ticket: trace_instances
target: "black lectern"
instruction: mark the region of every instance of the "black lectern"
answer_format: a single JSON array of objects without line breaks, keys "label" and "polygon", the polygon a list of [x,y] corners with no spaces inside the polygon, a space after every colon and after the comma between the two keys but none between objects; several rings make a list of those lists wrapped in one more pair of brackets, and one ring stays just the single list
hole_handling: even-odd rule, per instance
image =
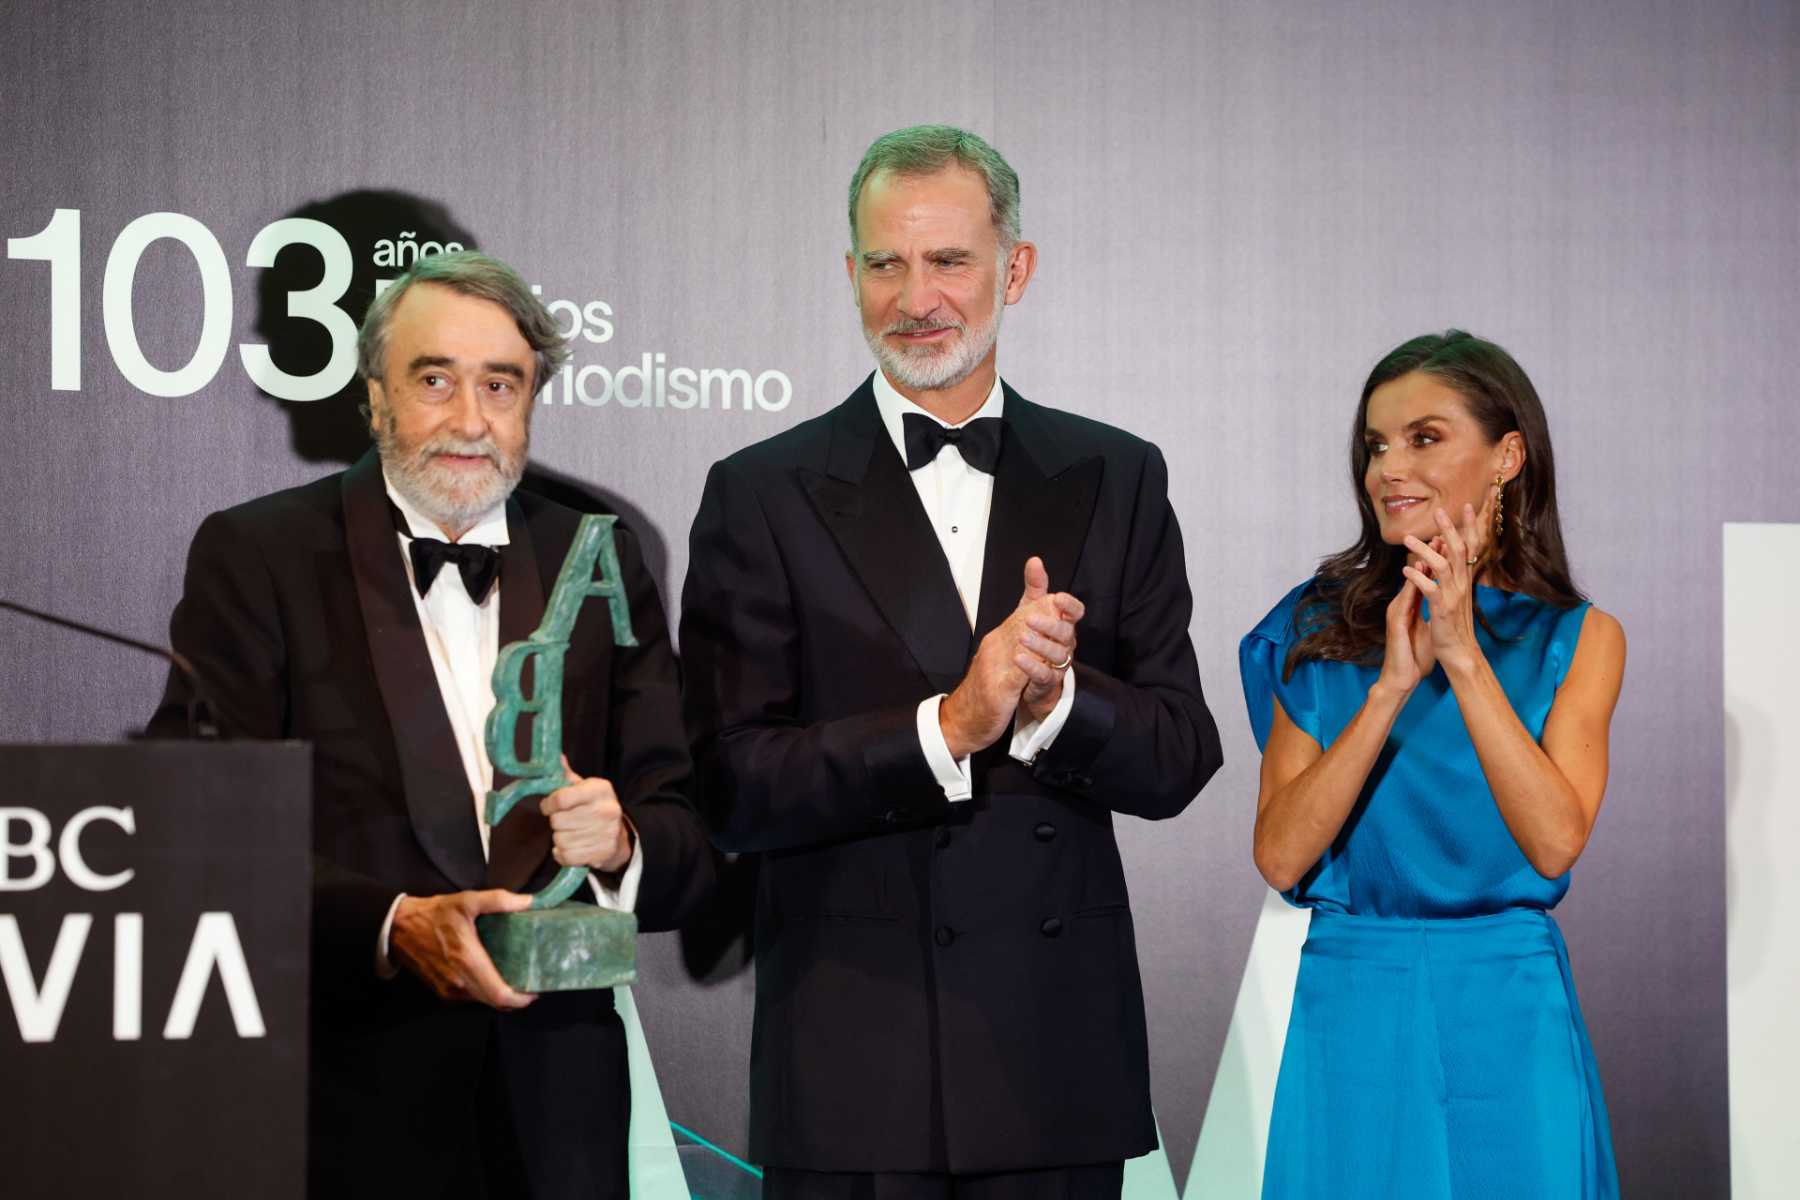
[{"label": "black lectern", "polygon": [[99,1197],[167,1195],[299,1200],[304,1194],[310,857],[310,746],[302,743],[147,742],[121,745],[0,746],[0,1025],[0,1191],[9,1197]]}]

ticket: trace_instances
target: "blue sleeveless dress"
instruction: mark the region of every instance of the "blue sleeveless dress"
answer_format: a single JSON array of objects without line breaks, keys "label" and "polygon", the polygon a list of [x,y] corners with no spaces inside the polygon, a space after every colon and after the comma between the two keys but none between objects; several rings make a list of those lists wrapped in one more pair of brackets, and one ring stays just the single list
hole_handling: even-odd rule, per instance
[{"label": "blue sleeveless dress", "polygon": [[[1345,827],[1317,865],[1284,898],[1313,911],[1295,990],[1267,1145],[1263,1200],[1327,1197],[1346,1200],[1611,1200],[1619,1194],[1609,1126],[1597,1068],[1576,998],[1566,947],[1550,911],[1567,891],[1569,876],[1547,881],[1530,866],[1502,821],[1443,670],[1422,681],[1399,716]],[[1304,584],[1290,592],[1241,642],[1239,667],[1258,747],[1267,745],[1274,697],[1295,724],[1327,748],[1359,710],[1379,668],[1311,660],[1282,680]],[[1562,610],[1526,596],[1480,586],[1477,602],[1492,631],[1478,630],[1480,644],[1524,726],[1537,738],[1572,659],[1588,605]]]}]

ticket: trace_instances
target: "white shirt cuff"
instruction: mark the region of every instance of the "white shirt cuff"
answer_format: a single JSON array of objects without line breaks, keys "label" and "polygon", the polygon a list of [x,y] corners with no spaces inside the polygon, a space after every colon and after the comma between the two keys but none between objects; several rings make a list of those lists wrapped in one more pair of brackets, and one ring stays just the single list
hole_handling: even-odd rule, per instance
[{"label": "white shirt cuff", "polygon": [[634,912],[638,896],[644,865],[641,842],[634,839],[632,855],[620,876],[617,888],[607,886],[596,872],[590,870],[588,880],[599,907],[621,912]]},{"label": "white shirt cuff", "polygon": [[951,802],[966,801],[972,797],[972,786],[969,774],[969,758],[956,759],[952,756],[942,732],[939,716],[940,705],[945,697],[940,693],[921,701],[917,711],[917,732],[924,755],[947,800]]},{"label": "white shirt cuff", "polygon": [[402,892],[392,902],[379,932],[375,966],[377,977],[384,980],[392,979],[399,973],[399,969],[391,960],[389,951],[392,926],[395,919],[400,902],[408,897]]},{"label": "white shirt cuff", "polygon": [[1012,758],[1023,763],[1032,763],[1041,752],[1050,747],[1066,722],[1074,700],[1076,672],[1072,666],[1064,673],[1061,694],[1052,711],[1041,721],[1026,721],[1022,712],[1015,715],[1015,726],[1009,753]]}]

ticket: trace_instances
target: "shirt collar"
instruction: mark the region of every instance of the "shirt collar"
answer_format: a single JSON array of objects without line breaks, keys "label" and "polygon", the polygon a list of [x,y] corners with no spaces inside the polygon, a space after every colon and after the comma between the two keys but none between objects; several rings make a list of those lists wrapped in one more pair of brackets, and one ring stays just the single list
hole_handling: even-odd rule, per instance
[{"label": "shirt collar", "polygon": [[[458,540],[459,544],[502,546],[510,543],[505,511],[505,501],[502,500],[480,516],[472,527]],[[443,540],[443,531],[429,518],[424,515],[397,490],[383,464],[383,480],[387,494],[404,518],[409,537]]]},{"label": "shirt collar", "polygon": [[[878,368],[873,376],[873,391],[882,422],[903,460],[906,456],[903,416],[908,413],[919,413],[946,427],[950,425],[900,393],[890,382],[883,371]],[[1002,418],[1004,406],[1004,394],[1000,378],[996,375],[995,382],[980,408],[961,424],[980,418]]]}]

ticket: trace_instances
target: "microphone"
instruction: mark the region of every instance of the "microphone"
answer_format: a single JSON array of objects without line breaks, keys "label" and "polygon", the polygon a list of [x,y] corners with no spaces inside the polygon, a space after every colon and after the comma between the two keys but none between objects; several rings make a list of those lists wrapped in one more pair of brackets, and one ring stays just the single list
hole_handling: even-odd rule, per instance
[{"label": "microphone", "polygon": [[76,631],[103,640],[133,648],[160,657],[172,665],[190,686],[192,696],[187,707],[188,732],[191,737],[201,740],[223,740],[223,734],[212,714],[214,707],[197,671],[187,658],[170,648],[142,641],[5,599],[0,597],[0,607],[51,624]]}]

